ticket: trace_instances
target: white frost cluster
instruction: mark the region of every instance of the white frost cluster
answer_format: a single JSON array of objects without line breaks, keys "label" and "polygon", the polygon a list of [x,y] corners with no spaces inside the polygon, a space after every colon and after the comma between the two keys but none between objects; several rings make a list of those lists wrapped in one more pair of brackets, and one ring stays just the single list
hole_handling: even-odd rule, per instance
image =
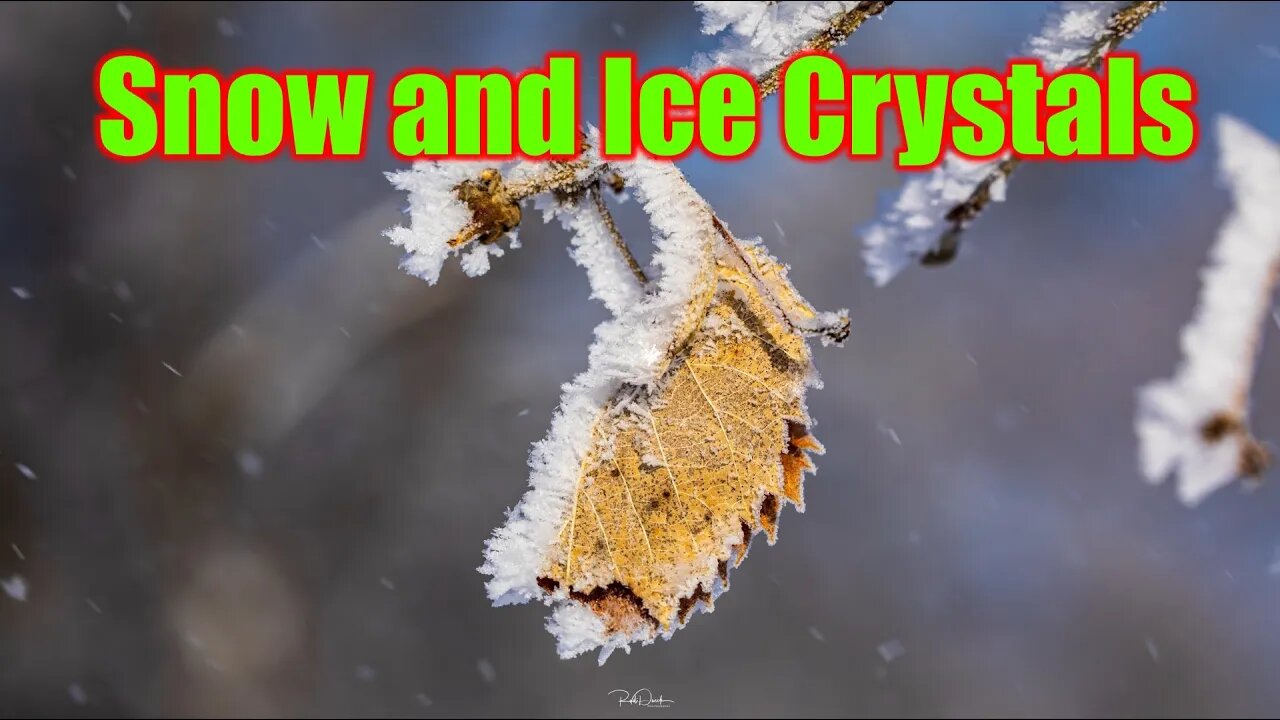
[{"label": "white frost cluster", "polygon": [[[462,254],[461,265],[467,275],[473,277],[485,274],[490,268],[490,256],[501,257],[505,251],[496,243],[486,245],[475,241],[463,249],[449,247],[448,241],[464,228],[471,219],[471,211],[457,196],[453,189],[461,182],[477,178],[483,169],[494,166],[492,162],[450,161],[418,161],[409,169],[386,173],[388,180],[398,189],[408,194],[409,225],[389,229],[384,234],[394,245],[404,248],[409,254],[400,265],[406,271],[433,284],[437,282],[445,260],[451,255]],[[520,247],[515,231],[508,235],[511,249]]]},{"label": "white frost cluster", "polygon": [[600,647],[602,663],[611,651],[633,640],[653,641],[646,633],[633,638],[608,636],[602,623],[589,609],[567,598],[565,588],[552,600],[536,582],[572,504],[583,459],[591,448],[592,428],[602,408],[624,383],[650,387],[661,376],[673,336],[692,302],[702,272],[708,271],[715,237],[710,225],[711,211],[674,165],[641,158],[614,165],[642,202],[656,232],[652,273],[660,271],[652,292],[616,309],[614,318],[597,327],[587,369],[564,387],[560,403],[547,436],[531,450],[529,490],[486,544],[485,562],[479,571],[490,576],[486,591],[496,606],[542,599],[555,606],[547,627],[557,639],[558,653],[566,659]]},{"label": "white frost cluster", "polygon": [[1129,2],[1073,2],[1060,2],[1051,12],[1040,32],[1028,41],[1024,50],[1025,55],[1042,59],[1046,72],[1056,72],[1075,64],[1088,54],[1096,40],[1108,29],[1110,19],[1115,12],[1130,4]]},{"label": "white frost cluster", "polygon": [[1157,483],[1176,471],[1179,499],[1191,506],[1238,477],[1242,435],[1233,432],[1215,443],[1207,442],[1199,431],[1205,421],[1219,412],[1245,413],[1259,343],[1280,265],[1280,147],[1237,119],[1221,115],[1217,124],[1220,172],[1234,199],[1234,210],[1221,227],[1207,266],[1201,273],[1202,285],[1196,315],[1180,334],[1183,359],[1174,378],[1150,383],[1139,391],[1136,426],[1142,471],[1150,482]]},{"label": "white frost cluster", "polygon": [[[927,174],[909,179],[891,205],[882,212],[880,220],[863,230],[864,256],[868,274],[878,286],[884,286],[903,269],[936,247],[939,238],[952,224],[945,218],[948,211],[968,198],[983,179],[993,172],[1004,158],[978,162],[947,153],[939,167]],[[991,201],[999,202],[1005,199],[1006,178],[1000,177],[990,188]]]},{"label": "white frost cluster", "polygon": [[856,7],[859,2],[745,2],[695,1],[696,5],[703,14],[702,30],[705,34],[714,35],[729,29],[732,33],[715,52],[695,55],[692,68],[694,75],[700,75],[714,68],[735,67],[758,77],[800,50],[811,37],[827,28],[833,18]]},{"label": "white frost cluster", "polygon": [[[1007,158],[1007,154],[988,160],[970,160],[947,153],[939,166],[927,174],[908,179],[898,197],[882,209],[880,219],[861,230],[864,244],[863,258],[870,276],[878,286],[884,286],[905,268],[936,247],[939,237],[951,224],[946,218],[947,212],[971,195],[982,180]],[[1085,55],[1096,40],[1107,31],[1110,16],[1128,2],[1061,2],[1051,12],[1040,32],[1027,41],[1022,54],[1042,60],[1046,71],[1053,72],[1068,67]],[[991,187],[991,202],[1002,202],[1005,198],[1005,178],[999,178]]]}]

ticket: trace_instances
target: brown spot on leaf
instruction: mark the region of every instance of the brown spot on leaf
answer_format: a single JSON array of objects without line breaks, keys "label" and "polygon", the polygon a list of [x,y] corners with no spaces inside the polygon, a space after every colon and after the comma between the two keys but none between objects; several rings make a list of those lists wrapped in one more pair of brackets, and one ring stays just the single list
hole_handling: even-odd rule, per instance
[{"label": "brown spot on leaf", "polygon": [[539,577],[536,581],[539,587],[545,592],[549,594],[554,594],[559,588],[559,582],[551,578],[543,577]]},{"label": "brown spot on leaf", "polygon": [[745,521],[741,521],[742,535],[742,542],[731,547],[734,558],[734,567],[739,566],[746,556],[749,547],[752,534],[752,527]]},{"label": "brown spot on leaf", "polygon": [[780,504],[776,495],[770,494],[766,494],[760,504],[759,512],[761,524],[767,534],[771,544],[776,541],[777,535],[777,524],[780,508]]},{"label": "brown spot on leaf", "polygon": [[604,587],[597,587],[586,593],[579,591],[570,591],[570,597],[588,607],[603,620],[607,632],[614,633],[632,634],[642,624],[648,624],[654,628],[658,628],[658,622],[644,606],[642,601],[631,589],[619,582],[615,581]]},{"label": "brown spot on leaf", "polygon": [[699,602],[703,602],[710,608],[712,604],[712,599],[710,594],[705,591],[701,583],[699,583],[691,595],[680,599],[678,603],[678,613],[677,617],[680,624],[684,624]]},{"label": "brown spot on leaf", "polygon": [[788,444],[787,449],[780,455],[783,473],[783,496],[803,511],[804,506],[803,497],[803,473],[814,469],[814,465],[806,451],[822,452],[822,447],[803,424],[787,420]]}]

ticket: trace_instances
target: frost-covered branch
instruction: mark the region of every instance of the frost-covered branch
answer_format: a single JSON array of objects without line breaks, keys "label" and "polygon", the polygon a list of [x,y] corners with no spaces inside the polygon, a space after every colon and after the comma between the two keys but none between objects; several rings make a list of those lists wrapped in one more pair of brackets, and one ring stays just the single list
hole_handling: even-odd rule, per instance
[{"label": "frost-covered branch", "polygon": [[[961,232],[992,202],[1004,201],[1007,180],[1022,161],[1011,153],[988,161],[973,161],[948,153],[939,167],[928,174],[908,180],[892,204],[881,212],[881,218],[862,231],[867,272],[881,287],[911,263],[938,265],[950,262],[958,252]],[[1097,68],[1104,57],[1134,33],[1144,21],[1164,4],[1160,2],[1061,2],[1050,15],[1040,32],[1028,40],[1023,54],[1040,59],[1048,73],[1070,68]]]},{"label": "frost-covered branch", "polygon": [[[537,207],[542,210],[544,222],[556,217],[572,236],[570,253],[575,262],[586,270],[593,297],[600,300],[615,317],[640,301],[643,291],[648,288],[649,279],[622,237],[606,204],[601,184],[621,188],[621,178],[615,182],[596,183],[576,192],[556,191],[537,197]],[[595,148],[599,137],[593,130],[586,140],[588,145],[582,159],[587,166],[599,163]]]},{"label": "frost-covered branch", "polygon": [[[562,203],[577,204],[583,197],[591,201],[633,276],[643,284],[644,273],[618,232],[602,201],[602,184],[621,191],[621,177],[610,163],[591,150],[592,141],[584,134],[581,156],[571,161],[498,163],[486,162],[416,162],[412,168],[386,174],[391,182],[409,195],[409,224],[386,231],[392,243],[409,251],[402,265],[409,272],[435,284],[446,259],[461,254],[464,272],[474,277],[488,271],[491,257],[501,257],[505,251],[498,243],[507,236],[511,248],[519,248],[516,229],[521,219],[522,202],[543,195]],[[830,50],[842,44],[867,18],[878,15],[892,2],[696,2],[704,16],[703,30],[709,34],[731,31],[720,50],[694,58],[695,73],[722,66],[738,67],[757,75],[762,98],[776,90],[782,65],[791,55],[804,50]]]},{"label": "frost-covered branch", "polygon": [[1150,383],[1139,391],[1136,426],[1143,474],[1155,484],[1176,472],[1179,496],[1189,506],[1237,478],[1259,475],[1270,462],[1267,450],[1249,434],[1248,421],[1249,392],[1262,336],[1280,272],[1280,146],[1238,120],[1224,116],[1217,121],[1221,176],[1233,195],[1234,209],[1220,230],[1207,267],[1202,271],[1202,285],[1197,312],[1180,337],[1184,357],[1174,378]]},{"label": "frost-covered branch", "polygon": [[695,2],[703,14],[703,33],[718,34],[729,28],[732,33],[717,51],[695,56],[692,69],[696,76],[718,67],[737,67],[756,76],[761,99],[778,90],[783,63],[794,54],[805,51],[829,51],[843,44],[868,18],[880,15],[893,0],[866,2],[737,2],[709,1]]}]

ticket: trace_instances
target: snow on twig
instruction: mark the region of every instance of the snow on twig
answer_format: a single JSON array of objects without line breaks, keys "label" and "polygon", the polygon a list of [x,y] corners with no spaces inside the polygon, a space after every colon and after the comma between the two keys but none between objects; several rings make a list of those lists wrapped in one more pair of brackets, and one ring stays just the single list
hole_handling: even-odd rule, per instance
[{"label": "snow on twig", "polygon": [[1247,430],[1248,396],[1263,330],[1266,326],[1280,265],[1280,146],[1237,119],[1221,115],[1217,125],[1220,175],[1233,196],[1234,210],[1221,227],[1204,271],[1197,311],[1181,335],[1182,361],[1173,378],[1150,383],[1139,391],[1136,423],[1142,472],[1151,483],[1157,483],[1176,473],[1178,497],[1190,506],[1239,477],[1260,474],[1268,462],[1267,452]]},{"label": "snow on twig", "polygon": [[[869,276],[882,287],[908,266],[917,261],[927,265],[948,263],[957,253],[960,233],[991,202],[1003,202],[1008,178],[1021,159],[1009,153],[987,160],[971,160],[949,153],[944,156],[942,164],[925,175],[909,178],[897,196],[882,206],[879,218],[861,230],[864,244],[863,257]],[[1040,59],[1046,72],[1055,72],[1070,67],[1093,67],[1162,4],[1157,2],[1061,2],[1051,11],[1040,31],[1028,40],[1021,54]]]}]

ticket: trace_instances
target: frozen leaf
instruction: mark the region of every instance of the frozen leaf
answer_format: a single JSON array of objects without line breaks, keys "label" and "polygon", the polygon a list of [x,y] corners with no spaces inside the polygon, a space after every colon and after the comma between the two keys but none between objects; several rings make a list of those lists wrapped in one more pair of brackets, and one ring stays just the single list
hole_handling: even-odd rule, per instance
[{"label": "frozen leaf", "polygon": [[658,233],[655,263],[662,272],[655,292],[598,330],[589,370],[568,387],[549,437],[534,450],[532,488],[489,544],[484,572],[490,574],[489,593],[498,605],[537,598],[555,606],[549,625],[563,658],[600,648],[602,662],[613,649],[672,635],[698,609],[710,610],[716,597],[727,588],[729,569],[743,562],[751,537],[762,530],[774,542],[781,508],[788,503],[803,508],[802,475],[814,468],[807,454],[823,450],[808,430],[812,424],[805,406],[805,390],[817,383],[805,334],[821,334],[838,342],[848,334],[846,315],[815,312],[787,281],[786,270],[757,243],[735,239],[673,166],[639,160],[624,170],[628,186],[636,188]]}]

